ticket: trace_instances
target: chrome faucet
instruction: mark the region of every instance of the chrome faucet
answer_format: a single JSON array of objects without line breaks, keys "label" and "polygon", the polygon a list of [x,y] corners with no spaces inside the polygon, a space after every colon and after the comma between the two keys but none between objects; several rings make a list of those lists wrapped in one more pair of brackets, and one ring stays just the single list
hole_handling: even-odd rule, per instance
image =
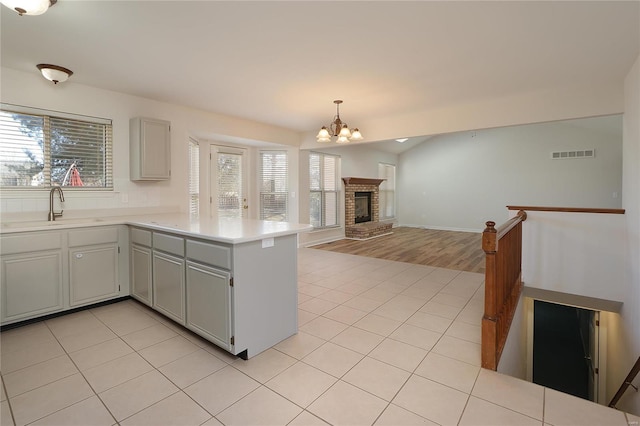
[{"label": "chrome faucet", "polygon": [[61,202],[64,202],[64,197],[62,189],[60,186],[55,186],[51,188],[50,193],[50,200],[49,206],[50,204],[50,209],[48,215],[48,221],[55,221],[56,216],[57,217],[61,217],[63,213],[63,209],[58,213],[54,212],[54,192],[58,191],[59,193],[59,197]]}]

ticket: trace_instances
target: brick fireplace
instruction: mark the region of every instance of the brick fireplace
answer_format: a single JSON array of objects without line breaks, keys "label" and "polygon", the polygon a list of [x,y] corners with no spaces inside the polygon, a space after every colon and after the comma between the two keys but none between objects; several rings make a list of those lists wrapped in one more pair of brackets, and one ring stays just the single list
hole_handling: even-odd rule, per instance
[{"label": "brick fireplace", "polygon": [[345,186],[345,237],[355,239],[366,239],[384,235],[391,233],[392,223],[379,223],[379,186],[385,179],[346,177],[342,179]]}]

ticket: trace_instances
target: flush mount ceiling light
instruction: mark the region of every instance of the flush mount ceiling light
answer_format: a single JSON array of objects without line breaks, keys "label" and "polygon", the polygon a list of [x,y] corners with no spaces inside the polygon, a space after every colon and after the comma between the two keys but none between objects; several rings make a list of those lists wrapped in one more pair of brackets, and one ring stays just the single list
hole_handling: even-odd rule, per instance
[{"label": "flush mount ceiling light", "polygon": [[340,100],[333,100],[334,104],[336,104],[337,112],[332,122],[328,127],[324,126],[323,125],[316,137],[318,142],[331,142],[331,137],[337,137],[336,143],[347,143],[352,140],[359,140],[364,139],[357,127],[352,130],[349,129],[347,124],[340,119],[339,112],[339,105],[344,101]]},{"label": "flush mount ceiling light", "polygon": [[39,15],[45,13],[49,7],[54,5],[58,0],[0,0],[0,2],[9,8],[17,12],[20,16],[27,15]]},{"label": "flush mount ceiling light", "polygon": [[60,66],[48,64],[38,64],[37,67],[41,72],[46,79],[51,81],[55,84],[66,81],[73,73],[72,71],[66,68]]}]

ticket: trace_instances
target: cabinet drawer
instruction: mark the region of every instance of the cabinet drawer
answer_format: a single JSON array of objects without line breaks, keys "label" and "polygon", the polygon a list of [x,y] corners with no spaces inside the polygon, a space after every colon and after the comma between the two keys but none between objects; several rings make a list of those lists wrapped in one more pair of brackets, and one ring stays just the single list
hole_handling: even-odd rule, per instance
[{"label": "cabinet drawer", "polygon": [[118,242],[118,232],[117,227],[110,227],[108,228],[99,228],[76,230],[69,231],[68,237],[69,239],[69,247],[73,247],[99,244],[114,243]]},{"label": "cabinet drawer", "polygon": [[158,233],[154,233],[153,238],[153,249],[159,250],[179,256],[184,256],[184,238]]},{"label": "cabinet drawer", "polygon": [[136,228],[131,228],[130,234],[131,242],[137,244],[149,247],[153,246],[152,245],[152,235],[151,231],[144,230]]},{"label": "cabinet drawer", "polygon": [[60,249],[62,245],[62,234],[57,232],[45,233],[23,233],[13,236],[4,236],[0,239],[0,243],[3,255],[47,250]]},{"label": "cabinet drawer", "polygon": [[187,258],[207,264],[227,269],[231,269],[231,249],[228,247],[195,241],[187,240],[186,249],[187,247]]}]

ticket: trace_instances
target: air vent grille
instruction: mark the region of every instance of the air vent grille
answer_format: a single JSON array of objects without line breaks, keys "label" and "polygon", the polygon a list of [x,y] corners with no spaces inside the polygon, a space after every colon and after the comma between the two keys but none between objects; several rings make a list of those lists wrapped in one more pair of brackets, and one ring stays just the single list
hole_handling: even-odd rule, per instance
[{"label": "air vent grille", "polygon": [[595,149],[589,149],[587,150],[560,151],[552,152],[551,155],[551,159],[574,159],[591,158],[595,157]]}]

